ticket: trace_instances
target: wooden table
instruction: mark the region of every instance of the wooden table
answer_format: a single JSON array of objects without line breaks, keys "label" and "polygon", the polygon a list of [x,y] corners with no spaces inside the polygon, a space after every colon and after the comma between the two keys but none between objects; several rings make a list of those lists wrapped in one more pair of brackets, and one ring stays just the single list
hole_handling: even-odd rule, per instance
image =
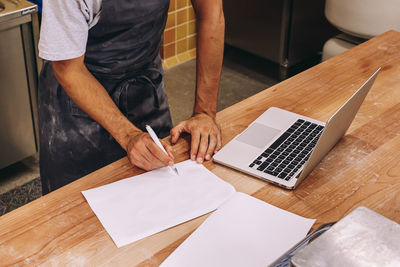
[{"label": "wooden table", "polygon": [[[338,220],[358,206],[363,205],[395,221],[400,223],[400,32],[390,31],[363,44],[268,89],[218,113],[217,119],[221,126],[224,145],[271,105],[321,120],[326,121],[334,112],[379,66],[382,70],[349,130],[345,136],[295,191],[289,191],[209,161],[204,165],[221,178],[235,186],[236,190],[246,193],[281,208],[305,217],[317,219],[314,229],[324,223]],[[142,172],[129,166],[128,160],[124,158],[54,192],[5,215],[0,218],[0,265],[48,265],[91,266],[95,265],[120,266],[157,266],[205,220],[206,215],[118,249],[114,244],[88,205],[80,191],[107,184]],[[188,140],[182,140],[175,146],[178,162],[188,158]]]}]

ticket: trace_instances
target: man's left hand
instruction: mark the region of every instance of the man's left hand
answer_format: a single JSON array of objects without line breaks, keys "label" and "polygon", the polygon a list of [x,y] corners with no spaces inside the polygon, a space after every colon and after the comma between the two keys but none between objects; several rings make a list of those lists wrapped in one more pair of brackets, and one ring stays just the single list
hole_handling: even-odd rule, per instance
[{"label": "man's left hand", "polygon": [[201,114],[196,114],[188,120],[181,122],[171,130],[171,142],[176,143],[179,137],[182,132],[186,132],[191,134],[191,138],[190,159],[198,161],[196,162],[201,163],[205,160],[210,160],[213,154],[218,151],[222,147],[221,136],[221,131],[214,118],[204,113],[199,113]]}]

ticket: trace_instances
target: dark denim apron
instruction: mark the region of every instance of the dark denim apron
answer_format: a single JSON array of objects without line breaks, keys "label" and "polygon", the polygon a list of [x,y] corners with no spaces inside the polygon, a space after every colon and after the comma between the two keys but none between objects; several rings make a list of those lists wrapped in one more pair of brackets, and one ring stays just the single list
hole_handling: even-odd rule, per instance
[{"label": "dark denim apron", "polygon": [[[168,136],[172,126],[167,99],[164,89],[163,74],[159,52],[168,11],[169,0],[103,0],[99,21],[89,32],[87,47],[85,57],[85,65],[104,87],[124,115],[137,127],[144,130],[146,124],[150,124],[160,137]],[[126,155],[124,151],[109,133],[74,104],[55,78],[50,62],[45,62],[40,76],[39,87],[40,166],[43,194],[50,192],[114,161]]]}]

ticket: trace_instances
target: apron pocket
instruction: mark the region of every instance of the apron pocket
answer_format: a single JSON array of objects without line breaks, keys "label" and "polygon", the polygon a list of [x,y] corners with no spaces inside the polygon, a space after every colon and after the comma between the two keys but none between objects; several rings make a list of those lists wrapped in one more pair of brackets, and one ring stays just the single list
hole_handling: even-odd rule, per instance
[{"label": "apron pocket", "polygon": [[72,99],[68,97],[67,101],[68,109],[69,113],[73,116],[77,117],[84,118],[92,120],[92,119],[87,113],[82,110],[74,103]]},{"label": "apron pocket", "polygon": [[119,100],[121,111],[129,117],[133,117],[138,118],[147,116],[159,108],[159,94],[157,88],[155,86],[159,87],[159,84],[156,85],[147,77],[143,75],[124,83],[121,89],[121,95]]},{"label": "apron pocket", "polygon": [[86,113],[79,108],[68,95],[65,91],[61,86],[62,85],[58,85],[57,92],[57,100],[59,104],[60,108],[60,112],[74,116],[84,118],[91,119],[91,117]]}]

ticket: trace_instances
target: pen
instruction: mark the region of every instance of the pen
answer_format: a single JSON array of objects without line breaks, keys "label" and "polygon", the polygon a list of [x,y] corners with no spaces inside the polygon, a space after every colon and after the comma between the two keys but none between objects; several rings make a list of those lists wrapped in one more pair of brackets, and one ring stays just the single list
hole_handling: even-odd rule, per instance
[{"label": "pen", "polygon": [[[146,125],[146,129],[152,139],[156,144],[164,153],[168,155],[167,151],[165,149],[159,140],[156,134],[152,128],[148,125]],[[171,165],[173,166],[169,166],[178,176],[179,174],[175,165]]]}]

